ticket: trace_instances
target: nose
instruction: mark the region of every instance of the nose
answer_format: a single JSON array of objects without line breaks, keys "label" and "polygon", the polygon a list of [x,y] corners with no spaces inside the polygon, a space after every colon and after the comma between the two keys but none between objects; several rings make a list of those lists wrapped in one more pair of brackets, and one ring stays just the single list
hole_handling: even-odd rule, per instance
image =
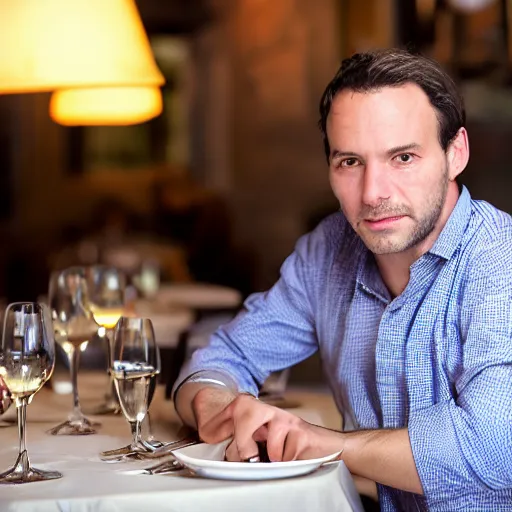
[{"label": "nose", "polygon": [[371,207],[375,207],[381,204],[385,200],[390,198],[389,186],[387,172],[383,165],[377,162],[367,162],[364,173],[363,182],[363,190],[362,199],[363,203]]}]

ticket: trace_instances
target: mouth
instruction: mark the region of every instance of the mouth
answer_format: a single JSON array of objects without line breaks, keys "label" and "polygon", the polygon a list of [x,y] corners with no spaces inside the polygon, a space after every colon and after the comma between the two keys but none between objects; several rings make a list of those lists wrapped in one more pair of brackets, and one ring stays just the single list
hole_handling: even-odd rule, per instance
[{"label": "mouth", "polygon": [[401,220],[406,216],[401,214],[400,216],[396,216],[384,217],[376,219],[364,219],[362,222],[372,230],[382,230],[387,229],[393,227]]}]

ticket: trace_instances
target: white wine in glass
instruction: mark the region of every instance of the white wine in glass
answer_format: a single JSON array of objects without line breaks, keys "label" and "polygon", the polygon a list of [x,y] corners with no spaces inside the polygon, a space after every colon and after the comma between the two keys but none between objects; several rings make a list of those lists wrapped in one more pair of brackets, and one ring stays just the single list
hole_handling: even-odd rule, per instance
[{"label": "white wine in glass", "polygon": [[114,329],[119,319],[123,315],[124,311],[123,307],[98,307],[94,305],[91,305],[91,311],[95,321],[99,325],[105,328],[110,330]]},{"label": "white wine in glass", "polygon": [[157,375],[160,371],[160,358],[151,320],[146,318],[132,318],[122,317],[117,323],[114,336],[113,358],[111,372],[114,378],[115,386],[122,412],[130,425],[132,434],[132,442],[129,446],[114,450],[103,452],[102,456],[128,455],[138,458],[143,458],[145,453],[151,453],[156,449],[141,437],[141,426],[146,416],[150,399],[153,393]]},{"label": "white wine in glass", "polygon": [[119,401],[124,415],[129,422],[142,421],[147,413],[147,406],[150,388],[151,379],[155,376],[156,370],[153,365],[142,363],[134,363],[127,361],[114,361],[112,369],[112,373]]},{"label": "white wine in glass", "polygon": [[50,277],[49,290],[49,303],[51,311],[55,335],[55,341],[62,347],[68,358],[73,394],[73,409],[66,421],[49,430],[51,435],[84,435],[95,434],[94,424],[82,414],[79,400],[77,379],[80,355],[83,346],[97,335],[98,327],[87,307],[88,301],[84,267],[71,267],[65,270],[53,272]]},{"label": "white wine in glass", "polygon": [[[88,291],[89,307],[92,314],[97,324],[105,329],[105,336],[107,340],[107,347],[108,367],[110,368],[112,361],[113,330],[119,318],[123,315],[124,307],[124,297],[126,286],[126,279],[123,273],[118,268],[102,265],[94,265],[86,269]],[[96,414],[120,413],[120,408],[116,398],[116,394],[113,381],[111,375],[111,383],[109,391],[106,397],[106,402],[102,404],[93,412]]]},{"label": "white wine in glass", "polygon": [[60,472],[40,470],[31,466],[26,448],[26,406],[31,403],[33,397],[50,377],[53,371],[55,362],[55,353],[54,336],[50,311],[45,305],[37,303],[23,303],[12,303],[7,307],[4,322],[2,342],[0,349],[0,375],[9,389],[12,398],[17,408],[19,437],[19,455],[13,467],[0,475],[0,484],[23,483],[61,478]]}]

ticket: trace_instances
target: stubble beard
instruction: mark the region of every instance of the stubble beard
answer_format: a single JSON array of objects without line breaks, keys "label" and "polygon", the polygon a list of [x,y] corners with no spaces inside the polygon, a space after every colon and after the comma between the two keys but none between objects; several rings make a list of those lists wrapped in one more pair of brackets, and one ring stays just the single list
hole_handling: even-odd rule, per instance
[{"label": "stubble beard", "polygon": [[361,212],[360,219],[367,218],[380,218],[384,216],[390,217],[397,216],[406,216],[410,218],[415,222],[413,230],[407,238],[396,238],[385,231],[381,233],[372,234],[362,237],[364,243],[371,252],[377,255],[382,255],[402,252],[412,248],[418,245],[426,239],[434,230],[442,212],[446,199],[449,181],[448,178],[448,170],[445,166],[445,170],[435,191],[428,200],[429,207],[426,213],[419,219],[416,218],[413,211],[408,207],[404,205],[392,205],[388,203],[382,203],[378,207],[374,208],[367,207]]}]

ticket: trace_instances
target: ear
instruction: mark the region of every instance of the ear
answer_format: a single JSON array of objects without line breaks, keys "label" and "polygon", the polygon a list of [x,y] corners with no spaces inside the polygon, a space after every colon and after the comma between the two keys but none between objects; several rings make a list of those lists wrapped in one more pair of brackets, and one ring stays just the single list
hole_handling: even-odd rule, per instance
[{"label": "ear", "polygon": [[467,130],[463,127],[461,127],[454,138],[450,143],[447,150],[447,156],[449,179],[452,181],[464,170],[468,163],[470,151],[469,150],[469,144]]}]

